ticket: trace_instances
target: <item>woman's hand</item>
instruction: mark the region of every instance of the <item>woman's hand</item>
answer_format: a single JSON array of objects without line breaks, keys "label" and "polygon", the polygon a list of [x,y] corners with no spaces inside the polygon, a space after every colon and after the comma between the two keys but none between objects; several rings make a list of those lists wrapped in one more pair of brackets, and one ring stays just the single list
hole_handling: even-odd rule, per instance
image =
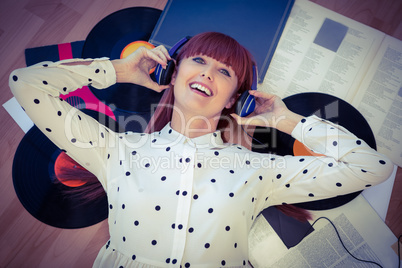
[{"label": "woman's hand", "polygon": [[140,47],[134,52],[127,57],[123,59],[113,60],[112,62],[116,71],[116,78],[118,83],[131,83],[143,86],[151,89],[155,91],[160,92],[169,87],[165,85],[161,86],[159,85],[150,78],[150,70],[156,66],[157,64],[161,64],[164,69],[167,64],[168,60],[172,60],[167,50],[164,46],[159,46],[153,49],[148,49],[144,47]]},{"label": "woman's hand", "polygon": [[256,107],[253,113],[247,117],[241,117],[236,114],[231,114],[236,120],[238,124],[242,125],[246,125],[268,127],[275,128],[290,135],[297,123],[304,117],[295,113],[294,113],[288,109],[282,99],[275,95],[260,91],[254,90],[250,90],[249,93],[255,97],[256,103]]}]

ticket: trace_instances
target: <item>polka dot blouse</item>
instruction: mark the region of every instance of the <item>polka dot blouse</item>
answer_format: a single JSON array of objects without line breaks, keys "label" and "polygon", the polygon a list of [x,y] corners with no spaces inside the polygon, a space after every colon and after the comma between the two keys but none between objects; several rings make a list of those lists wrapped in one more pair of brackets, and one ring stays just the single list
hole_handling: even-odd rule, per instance
[{"label": "polka dot blouse", "polygon": [[88,84],[101,89],[116,83],[115,71],[109,59],[95,59],[87,66],[82,65],[74,66],[46,62],[27,68],[16,70],[10,76],[10,87],[20,104],[35,123],[53,142],[91,172],[97,176],[107,193],[109,202],[109,222],[110,239],[101,249],[93,267],[244,267],[248,265],[248,233],[257,215],[266,207],[280,204],[310,201],[361,190],[379,183],[388,177],[392,171],[393,165],[386,157],[369,148],[365,143],[343,128],[313,116],[303,119],[294,129],[292,136],[313,150],[324,154],[328,157],[308,157],[280,156],[255,153],[237,145],[223,143],[219,131],[192,139],[188,138],[173,130],[169,124],[159,132],[150,134],[132,133],[115,133],[73,107],[58,97]]}]

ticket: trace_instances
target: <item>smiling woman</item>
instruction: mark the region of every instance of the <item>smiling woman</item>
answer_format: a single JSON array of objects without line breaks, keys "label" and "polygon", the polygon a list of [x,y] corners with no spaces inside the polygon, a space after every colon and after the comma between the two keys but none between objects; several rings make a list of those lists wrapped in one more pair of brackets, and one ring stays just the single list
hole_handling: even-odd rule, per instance
[{"label": "smiling woman", "polygon": [[238,82],[235,74],[231,67],[229,67],[210,57],[206,56],[194,56],[181,60],[176,72],[174,75],[171,83],[174,89],[175,100],[171,123],[178,126],[182,126],[192,132],[191,137],[195,137],[201,135],[194,132],[195,129],[202,130],[207,128],[215,131],[223,109],[231,109],[237,97],[236,91]]},{"label": "smiling woman", "polygon": [[[241,94],[245,91],[250,89],[253,81],[253,75],[252,68],[254,61],[250,53],[234,39],[221,33],[210,32],[200,34],[191,38],[185,46],[180,51],[176,59],[176,66],[180,66],[182,61],[191,57],[191,60],[201,65],[205,64],[207,58],[219,65],[218,71],[225,75],[233,82],[236,80],[236,88],[232,93],[232,102]],[[173,89],[173,84],[164,93],[157,109],[147,128],[146,132],[158,131],[164,127],[166,123],[171,122],[175,100]],[[217,129],[225,129],[231,120],[230,114],[234,112],[235,108],[233,104],[226,107],[222,105],[221,115],[218,119]],[[214,91],[200,81],[200,84],[209,90],[214,94]],[[203,110],[209,109],[206,106]]]},{"label": "smiling woman", "polygon": [[[241,118],[233,113],[233,104],[238,94],[251,88],[253,73],[253,62],[249,53],[231,37],[217,33],[204,33],[194,37],[180,51],[172,81],[152,122],[149,133],[116,133],[59,98],[59,94],[65,94],[89,84],[100,89],[106,88],[118,81],[146,86],[158,92],[167,88],[152,81],[148,72],[158,64],[166,66],[170,56],[162,45],[153,49],[141,48],[122,60],[96,59],[75,59],[58,62],[45,62],[12,72],[9,81],[12,92],[39,129],[79,164],[95,175],[107,193],[109,205],[109,225],[110,239],[101,249],[93,267],[248,267],[248,233],[258,214],[267,207],[323,199],[356,191],[373,186],[387,179],[394,168],[391,161],[371,148],[363,141],[342,127],[313,116],[305,118],[290,111],[279,97],[252,89],[249,93],[256,98],[256,109],[248,118]],[[322,157],[308,156],[282,156],[252,152],[239,145],[224,142],[217,122],[232,117],[239,123],[273,127],[291,135],[314,151],[326,154]]]}]

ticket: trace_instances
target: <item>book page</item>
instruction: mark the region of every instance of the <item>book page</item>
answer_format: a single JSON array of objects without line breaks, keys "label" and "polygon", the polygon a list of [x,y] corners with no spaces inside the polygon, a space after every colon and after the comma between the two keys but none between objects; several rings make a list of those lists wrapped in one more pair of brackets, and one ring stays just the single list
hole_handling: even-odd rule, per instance
[{"label": "book page", "polygon": [[[250,263],[255,267],[366,267],[367,263],[359,262],[349,255],[343,247],[333,227],[327,220],[321,219],[313,226],[315,230],[304,239],[296,246],[289,249],[283,246],[282,242],[278,240],[276,233],[272,231],[268,223],[259,217],[253,225],[249,240]],[[337,208],[329,210],[317,211],[312,211],[314,220],[324,216],[331,220],[337,229],[347,249],[356,257],[360,259],[377,262],[384,267],[397,267],[398,261],[398,257],[391,247],[398,240],[391,231],[375,212],[361,194],[359,196],[347,204]]]},{"label": "book page", "polygon": [[402,131],[401,127],[402,119],[402,41],[387,35],[378,53],[364,79],[352,104],[361,112],[368,122],[375,136],[377,144],[377,150],[386,155],[397,165],[402,166]]},{"label": "book page", "polygon": [[258,89],[275,94],[283,98],[287,96],[302,92],[320,92],[330,94],[350,102],[378,49],[385,35],[379,31],[327,9],[314,3],[303,0],[296,0],[264,80]]}]

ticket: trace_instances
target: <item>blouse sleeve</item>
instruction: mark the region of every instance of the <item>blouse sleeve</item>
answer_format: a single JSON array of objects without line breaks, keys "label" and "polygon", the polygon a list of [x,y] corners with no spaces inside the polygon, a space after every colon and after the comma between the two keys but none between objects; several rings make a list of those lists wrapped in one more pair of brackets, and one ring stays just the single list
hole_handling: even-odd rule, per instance
[{"label": "blouse sleeve", "polygon": [[310,150],[325,156],[290,156],[278,157],[275,161],[274,168],[270,172],[273,187],[270,187],[264,198],[263,206],[286,204],[305,202],[342,195],[362,190],[380,183],[387,179],[393,171],[393,163],[388,158],[369,147],[366,143],[344,128],[315,116],[311,116],[303,119],[292,132],[292,136],[307,146]]},{"label": "blouse sleeve", "polygon": [[[22,107],[38,128],[56,145],[98,178],[105,187],[104,181],[106,172],[107,160],[110,156],[110,150],[113,148],[116,134],[99,123],[91,117],[86,115],[59,98],[59,94],[66,94],[77,89],[90,84],[97,88],[104,88],[108,87],[116,82],[116,75],[112,64],[107,58],[94,60],[90,59],[86,60],[76,59],[57,62],[43,62],[29,67],[16,70],[11,73],[9,83],[12,92]],[[65,65],[70,62],[92,62],[88,65]]]}]

